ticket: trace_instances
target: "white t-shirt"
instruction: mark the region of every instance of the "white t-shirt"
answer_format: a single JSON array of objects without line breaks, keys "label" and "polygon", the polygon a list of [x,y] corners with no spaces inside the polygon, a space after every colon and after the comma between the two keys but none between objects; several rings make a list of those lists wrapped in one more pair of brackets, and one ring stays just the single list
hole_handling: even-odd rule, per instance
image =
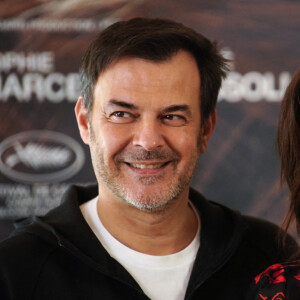
[{"label": "white t-shirt", "polygon": [[138,283],[146,295],[153,300],[180,300],[184,299],[185,294],[194,262],[200,243],[200,222],[199,217],[195,209],[191,203],[190,204],[198,218],[198,230],[196,235],[192,242],[184,249],[171,255],[157,256],[150,255],[138,252],[128,247],[121,243],[110,234],[103,225],[97,213],[97,197],[79,206],[86,221],[103,246],[111,256],[119,262],[133,277]]}]

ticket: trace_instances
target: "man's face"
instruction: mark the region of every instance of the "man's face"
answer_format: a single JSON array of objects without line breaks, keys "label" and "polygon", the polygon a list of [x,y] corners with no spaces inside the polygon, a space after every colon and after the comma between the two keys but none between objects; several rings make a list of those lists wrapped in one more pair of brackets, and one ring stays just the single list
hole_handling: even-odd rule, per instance
[{"label": "man's face", "polygon": [[[208,139],[213,129],[215,120],[209,118],[210,130],[199,127],[201,122],[199,101],[200,85],[200,78],[196,63],[192,56],[185,51],[181,51],[166,62],[157,63],[137,58],[123,58],[114,63],[103,73],[99,77],[94,90],[94,101],[88,122],[86,111],[81,118],[80,114],[85,108],[77,103],[77,118],[83,139],[90,147],[92,160],[99,187],[99,194],[113,197],[126,202],[140,209],[148,211],[156,211],[164,208],[175,200],[183,197],[187,198],[189,185],[200,153],[205,151]],[[83,120],[84,126],[80,126],[80,118]]]}]

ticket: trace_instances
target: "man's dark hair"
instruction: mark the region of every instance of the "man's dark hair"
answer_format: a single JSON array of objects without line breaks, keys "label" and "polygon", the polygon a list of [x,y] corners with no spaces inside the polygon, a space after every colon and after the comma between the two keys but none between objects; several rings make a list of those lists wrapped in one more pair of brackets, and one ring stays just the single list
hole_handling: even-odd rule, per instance
[{"label": "man's dark hair", "polygon": [[160,62],[165,61],[171,58],[180,50],[184,50],[192,54],[197,63],[200,75],[201,85],[200,91],[201,103],[200,112],[201,110],[202,121],[205,121],[213,111],[216,105],[218,94],[222,80],[226,75],[227,68],[226,59],[222,57],[217,49],[216,44],[211,42],[207,38],[191,29],[179,23],[170,20],[162,19],[133,18],[127,21],[121,21],[113,24],[100,33],[88,48],[83,58],[80,71],[82,87],[81,94],[83,98],[83,103],[89,113],[92,107],[94,87],[100,74],[104,72],[112,63],[124,57],[136,57],[156,62]]}]

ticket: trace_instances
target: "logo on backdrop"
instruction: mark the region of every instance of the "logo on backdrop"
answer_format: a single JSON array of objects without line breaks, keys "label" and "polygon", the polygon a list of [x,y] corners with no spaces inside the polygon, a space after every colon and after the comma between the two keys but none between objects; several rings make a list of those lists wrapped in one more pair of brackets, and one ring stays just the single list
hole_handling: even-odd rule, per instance
[{"label": "logo on backdrop", "polygon": [[82,168],[85,158],[83,150],[79,143],[72,138],[61,133],[51,131],[35,130],[24,132],[11,136],[3,141],[0,145],[0,171],[8,177],[14,180],[28,183],[49,182],[55,182],[65,180],[74,175]]},{"label": "logo on backdrop", "polygon": [[243,99],[249,102],[255,103],[263,100],[270,102],[280,102],[291,79],[291,74],[284,71],[277,75],[269,71],[262,73],[256,71],[252,71],[242,74],[236,71],[235,60],[235,53],[228,47],[226,47],[221,50],[222,55],[229,60],[230,73],[229,71],[226,78],[223,82],[218,97],[218,101],[225,101],[233,103],[241,101]]}]

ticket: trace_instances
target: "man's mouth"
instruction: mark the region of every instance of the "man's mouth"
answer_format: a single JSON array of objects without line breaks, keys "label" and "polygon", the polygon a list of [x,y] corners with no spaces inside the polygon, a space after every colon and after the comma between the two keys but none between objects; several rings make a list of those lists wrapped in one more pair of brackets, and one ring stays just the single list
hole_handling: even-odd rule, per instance
[{"label": "man's mouth", "polygon": [[169,163],[170,162],[164,162],[166,163],[148,164],[144,164],[130,163],[126,163],[130,166],[134,168],[141,169],[158,169],[163,167]]}]

